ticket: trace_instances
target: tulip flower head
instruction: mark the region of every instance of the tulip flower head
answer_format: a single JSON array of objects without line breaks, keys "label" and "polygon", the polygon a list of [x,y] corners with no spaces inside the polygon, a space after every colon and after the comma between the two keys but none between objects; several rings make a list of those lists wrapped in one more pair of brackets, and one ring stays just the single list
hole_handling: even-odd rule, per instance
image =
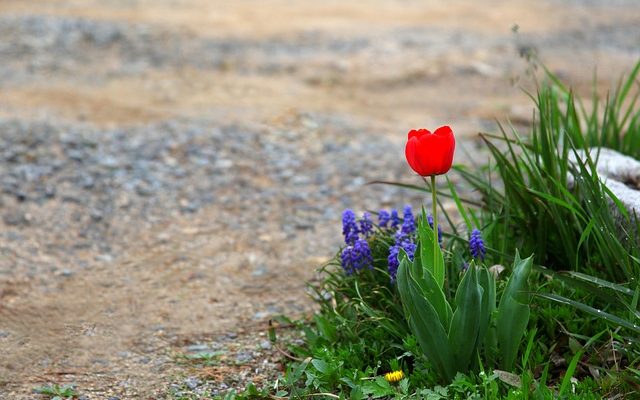
[{"label": "tulip flower head", "polygon": [[432,133],[426,129],[411,130],[408,134],[408,140],[405,149],[405,156],[411,168],[418,174],[424,177],[444,174],[448,172],[452,164],[455,147],[455,140],[452,129],[448,126],[442,126]]}]

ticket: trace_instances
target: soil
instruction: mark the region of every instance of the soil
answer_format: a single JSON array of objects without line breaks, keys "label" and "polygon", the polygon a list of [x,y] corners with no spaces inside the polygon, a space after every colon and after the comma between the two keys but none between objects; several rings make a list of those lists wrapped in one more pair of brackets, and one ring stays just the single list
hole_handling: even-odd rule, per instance
[{"label": "soil", "polygon": [[[532,105],[522,88],[531,89],[531,67],[522,56],[534,54],[559,76],[587,95],[597,65],[598,87],[604,92],[620,73],[628,72],[640,55],[640,11],[633,0],[604,1],[442,1],[384,0],[366,6],[360,1],[341,1],[81,0],[5,0],[0,3],[0,353],[0,399],[29,399],[34,388],[44,383],[74,383],[85,399],[165,398],[191,370],[175,360],[182,354],[230,346],[236,367],[215,372],[220,383],[256,372],[259,357],[273,357],[262,336],[272,315],[304,316],[314,309],[304,289],[318,265],[332,257],[340,245],[340,212],[349,206],[359,212],[425,202],[419,194],[387,186],[365,185],[375,179],[417,182],[403,162],[403,141],[408,128],[452,124],[460,142],[456,162],[482,162],[475,133],[495,129],[495,117],[524,125],[531,121]],[[277,374],[277,363],[264,362],[261,374]],[[197,387],[201,381],[188,376],[185,385]]]}]

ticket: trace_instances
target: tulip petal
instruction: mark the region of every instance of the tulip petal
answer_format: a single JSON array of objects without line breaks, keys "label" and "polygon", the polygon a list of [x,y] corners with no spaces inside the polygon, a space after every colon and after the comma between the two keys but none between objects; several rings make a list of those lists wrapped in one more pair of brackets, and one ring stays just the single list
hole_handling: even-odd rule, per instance
[{"label": "tulip petal", "polygon": [[412,169],[417,173],[421,175],[421,167],[417,160],[417,154],[418,138],[412,137],[407,143],[405,149],[405,154],[407,161]]},{"label": "tulip petal", "polygon": [[420,138],[421,136],[431,134],[431,133],[429,130],[425,129],[419,129],[417,130],[410,130],[408,134],[408,139],[410,139],[413,137],[415,137]]},{"label": "tulip petal", "polygon": [[451,136],[453,135],[453,131],[452,130],[449,126],[445,125],[445,126],[440,127],[434,131],[433,135],[444,136]]}]

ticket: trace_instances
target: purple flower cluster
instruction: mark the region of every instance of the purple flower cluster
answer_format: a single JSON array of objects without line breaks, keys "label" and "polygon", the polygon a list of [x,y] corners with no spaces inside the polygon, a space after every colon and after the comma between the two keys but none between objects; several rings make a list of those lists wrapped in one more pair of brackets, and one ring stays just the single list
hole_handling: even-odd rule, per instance
[{"label": "purple flower cluster", "polygon": [[[397,231],[394,237],[394,244],[389,248],[388,265],[388,271],[391,277],[391,281],[394,282],[399,264],[398,256],[401,248],[407,253],[407,255],[412,262],[416,248],[415,240],[416,224],[415,219],[413,215],[411,207],[408,204],[404,209],[402,225]],[[395,214],[397,218],[397,211],[392,209],[392,217]],[[399,221],[395,226],[399,226]]]},{"label": "purple flower cluster", "polygon": [[373,234],[373,223],[370,218],[370,214],[366,211],[363,215],[362,219],[360,221],[360,231],[364,236],[368,238],[369,237]]},{"label": "purple flower cluster", "polygon": [[385,210],[380,210],[378,213],[378,224],[380,228],[388,228],[388,225],[391,219],[390,213]]},{"label": "purple flower cluster", "polygon": [[349,209],[343,210],[342,219],[343,234],[345,241],[345,243],[352,246],[359,237],[359,229],[354,212]]},{"label": "purple flower cluster", "polygon": [[[343,235],[347,246],[342,251],[341,256],[341,265],[348,275],[365,268],[373,268],[373,259],[369,245],[366,238],[372,235],[373,231],[373,224],[368,213],[364,213],[362,219],[358,222],[353,211],[349,209],[345,209],[342,215]],[[361,233],[365,238],[359,237]]]},{"label": "purple flower cluster", "polygon": [[402,224],[401,231],[403,235],[410,235],[416,231],[416,226],[415,219],[413,215],[412,210],[410,205],[406,205],[404,208],[403,222]]},{"label": "purple flower cluster", "polygon": [[479,258],[480,260],[484,260],[486,253],[486,251],[480,230],[477,229],[473,229],[470,236],[469,244],[469,248],[471,255],[475,258]]},{"label": "purple flower cluster", "polygon": [[357,239],[353,245],[349,245],[344,248],[341,254],[341,264],[343,268],[348,275],[366,268],[373,268],[373,260],[369,245],[366,239]]}]

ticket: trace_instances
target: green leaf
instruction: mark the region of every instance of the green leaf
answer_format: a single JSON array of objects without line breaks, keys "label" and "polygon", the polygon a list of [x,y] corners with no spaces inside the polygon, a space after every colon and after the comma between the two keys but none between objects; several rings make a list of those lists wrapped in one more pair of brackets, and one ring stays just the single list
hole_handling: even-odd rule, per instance
[{"label": "green leaf", "polygon": [[[478,281],[483,290],[481,309],[481,316],[478,341],[478,347],[484,346],[485,355],[490,363],[494,360],[495,346],[493,343],[495,338],[495,334],[491,334],[489,331],[493,315],[496,309],[496,296],[495,279],[492,273],[485,267],[478,268]],[[470,268],[474,265],[473,261],[469,268]]]},{"label": "green leaf", "polygon": [[456,371],[462,372],[466,372],[472,360],[477,354],[477,350],[481,321],[484,319],[482,315],[482,289],[478,284],[476,266],[470,266],[465,273],[458,287],[455,298],[456,310],[453,315],[449,335],[449,342],[453,350],[456,367]]},{"label": "green leaf", "polygon": [[640,334],[640,326],[630,321],[626,320],[614,315],[573,300],[558,295],[543,293],[537,293],[536,296],[572,306],[578,309],[616,325],[626,328],[633,331],[638,334]]},{"label": "green leaf", "polygon": [[571,384],[571,379],[573,376],[578,362],[582,356],[583,352],[579,350],[579,352],[575,354],[570,363],[564,376],[558,395],[558,397],[562,397],[563,394],[567,392]]},{"label": "green leaf", "polygon": [[420,286],[412,275],[411,264],[405,255],[401,261],[397,274],[397,286],[406,314],[410,326],[424,354],[434,366],[441,377],[449,381],[454,377],[453,356],[445,329],[440,321],[440,317],[430,302],[426,299]]},{"label": "green leaf", "polygon": [[420,254],[420,259],[423,270],[430,271],[441,289],[444,285],[445,274],[444,259],[440,246],[434,246],[434,240],[437,241],[437,237],[434,237],[433,229],[428,223],[425,211],[423,207],[422,212],[422,216],[419,220],[418,227],[418,243]]},{"label": "green leaf", "polygon": [[527,292],[528,288],[527,280],[531,271],[532,259],[532,255],[526,259],[521,260],[517,251],[513,265],[512,274],[508,282],[499,304],[496,324],[498,344],[502,358],[502,369],[509,371],[513,370],[514,365],[520,343],[529,320],[530,308],[529,309],[530,296]]},{"label": "green leaf", "polygon": [[607,281],[590,275],[578,272],[567,272],[571,276],[590,283],[600,287],[608,288],[626,295],[629,296],[633,296],[634,292],[630,289],[624,286]]},{"label": "green leaf", "polygon": [[362,389],[360,386],[357,386],[352,389],[350,393],[349,398],[351,400],[363,400],[367,398]]},{"label": "green leaf", "polygon": [[379,376],[374,379],[375,380],[368,381],[363,385],[362,390],[364,394],[370,395],[374,398],[379,398],[389,396],[394,394],[395,390],[384,378]]},{"label": "green leaf", "polygon": [[322,336],[331,342],[335,342],[337,337],[336,336],[336,327],[325,317],[320,314],[316,314],[314,317],[318,330]]},{"label": "green leaf", "polygon": [[[450,305],[446,298],[441,286],[436,281],[430,271],[423,271],[423,276],[415,276],[419,274],[410,274],[420,288],[422,295],[434,308],[438,316],[440,322],[443,327],[449,327],[450,325],[452,314],[452,310]],[[418,271],[420,267],[414,262],[413,271]]]},{"label": "green leaf", "polygon": [[314,367],[320,372],[324,374],[330,372],[330,368],[328,364],[323,360],[319,359],[313,359],[311,362]]}]

